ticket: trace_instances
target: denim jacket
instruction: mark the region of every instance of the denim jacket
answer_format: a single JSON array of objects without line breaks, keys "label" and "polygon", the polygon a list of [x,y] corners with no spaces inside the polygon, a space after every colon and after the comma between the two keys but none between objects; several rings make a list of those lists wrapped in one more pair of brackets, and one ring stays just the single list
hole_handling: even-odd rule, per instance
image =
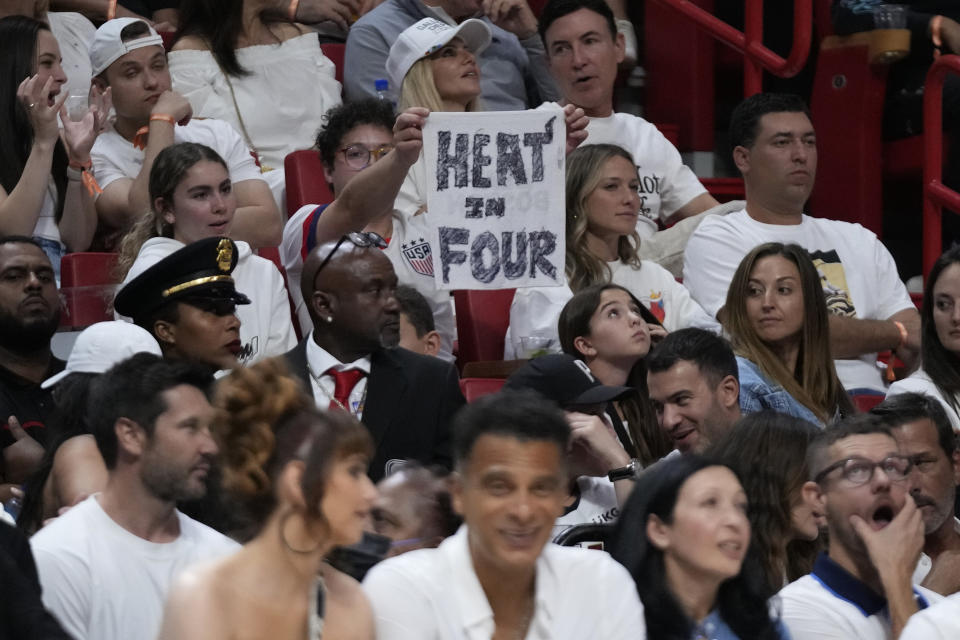
[{"label": "denim jacket", "polygon": [[806,420],[822,428],[822,423],[812,411],[800,403],[778,384],[765,376],[756,364],[742,356],[736,356],[739,372],[740,393],[739,400],[742,413],[747,414],[766,409],[773,410]]},{"label": "denim jacket", "polygon": [[[690,640],[741,640],[722,618],[716,608],[698,625],[696,626]],[[778,620],[776,624],[781,640],[790,640],[790,635],[783,623]]]}]

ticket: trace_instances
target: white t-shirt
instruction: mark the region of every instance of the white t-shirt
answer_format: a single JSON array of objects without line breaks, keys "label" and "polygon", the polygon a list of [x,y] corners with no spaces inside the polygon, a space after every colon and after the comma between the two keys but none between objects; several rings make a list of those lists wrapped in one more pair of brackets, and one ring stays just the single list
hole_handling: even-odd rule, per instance
[{"label": "white t-shirt", "polygon": [[948,417],[955,432],[960,432],[960,416],[957,412],[948,402],[934,383],[922,368],[905,378],[892,383],[887,392],[887,398],[905,393],[918,393],[927,395],[939,401]]},{"label": "white t-shirt", "polygon": [[[241,323],[240,339],[243,344],[241,354],[237,357],[244,366],[269,357],[282,355],[294,347],[297,342],[290,315],[289,303],[282,275],[271,261],[253,254],[248,243],[237,240],[238,258],[237,265],[232,274],[237,290],[250,298],[252,304],[236,306],[236,314]],[[120,288],[159,261],[185,246],[182,242],[171,238],[155,237],[145,242]]]},{"label": "white t-shirt", "polygon": [[[684,255],[684,284],[706,312],[714,316],[725,303],[729,284],[743,257],[756,246],[768,242],[796,243],[809,252],[820,274],[829,310],[839,315],[864,319],[884,320],[900,311],[914,306],[904,285],[900,280],[894,259],[874,234],[860,225],[804,215],[799,225],[777,225],[758,222],[742,210],[723,216],[708,216],[690,237]],[[837,374],[847,391],[859,388],[885,390],[881,374],[876,365],[877,353],[869,353],[856,358],[835,361]]]},{"label": "white t-shirt", "polygon": [[911,617],[901,634],[898,640],[957,640],[960,636],[960,593],[950,596]]},{"label": "white t-shirt", "polygon": [[56,186],[51,177],[48,183],[48,187],[45,193],[36,225],[32,235],[35,237],[40,237],[53,240],[60,242],[61,238],[55,217],[56,213],[57,193]]},{"label": "white t-shirt", "polygon": [[[413,287],[425,297],[433,313],[435,326],[441,338],[441,347],[437,357],[453,362],[452,346],[456,333],[452,299],[449,292],[437,289],[435,284],[433,268],[434,262],[430,240],[431,231],[424,214],[409,217],[395,210],[393,217],[393,232],[387,248],[383,251],[393,265],[400,283]],[[300,289],[304,258],[308,252],[308,240],[310,232],[311,215],[318,205],[302,206],[286,223],[279,251],[286,274],[302,334],[307,332],[313,326]]]},{"label": "white t-shirt", "polygon": [[642,238],[648,238],[658,231],[658,222],[664,221],[686,204],[706,191],[692,170],[683,163],[679,152],[654,125],[640,117],[626,113],[614,113],[610,116],[602,118],[590,117],[587,129],[588,135],[582,146],[604,143],[620,146],[630,152],[637,166],[640,186],[641,208],[636,230]]},{"label": "white t-shirt", "polygon": [[[392,640],[489,640],[495,629],[493,613],[474,570],[468,544],[469,529],[465,525],[437,548],[409,552],[374,565],[362,584],[373,608],[378,638]],[[603,551],[562,547],[548,543],[537,560],[533,616],[525,640],[645,640],[646,634],[643,607],[630,574]]]},{"label": "white t-shirt", "polygon": [[168,55],[169,67],[174,89],[190,101],[196,117],[217,119],[229,123],[238,133],[243,131],[232,96],[234,95],[245,127],[263,165],[283,171],[285,156],[290,152],[313,147],[318,129],[322,127],[324,114],[331,108],[341,103],[341,85],[335,78],[335,65],[322,53],[316,33],[312,31],[276,44],[256,45],[235,49],[237,60],[251,75],[226,78],[210,51],[198,50],[171,51]]},{"label": "white t-shirt", "polygon": [[[891,640],[891,624],[885,600],[837,565],[824,554],[817,559],[813,573],[806,575],[784,587],[779,593],[782,621],[786,626],[793,640]],[[941,600],[942,596],[915,584],[914,589],[919,606],[923,607]]]},{"label": "white t-shirt", "polygon": [[579,476],[576,481],[579,490],[579,494],[574,509],[558,518],[554,524],[552,539],[556,540],[559,535],[575,525],[587,523],[603,524],[615,522],[619,516],[620,510],[617,500],[616,490],[613,483],[607,477]]},{"label": "white t-shirt", "polygon": [[[209,119],[205,120],[192,119],[186,126],[175,126],[174,131],[174,143],[188,142],[201,143],[215,150],[226,162],[233,183],[254,179],[261,180],[262,176],[242,138],[230,125],[222,121]],[[97,181],[104,190],[114,181],[121,178],[135,179],[142,169],[144,153],[111,128],[98,136],[91,151],[91,156]]]},{"label": "white t-shirt", "polygon": [[[678,283],[668,271],[656,263],[643,260],[640,269],[619,261],[608,263],[612,273],[611,281],[628,289],[658,318],[666,329],[670,331],[693,326],[719,333],[721,327],[693,299],[683,284]],[[510,324],[505,341],[505,359],[512,359],[524,355],[520,339],[525,336],[537,336],[552,339],[547,351],[560,352],[558,329],[560,313],[573,294],[568,285],[559,287],[534,287],[517,289],[510,310]]]},{"label": "white t-shirt", "polygon": [[167,591],[178,573],[194,563],[230,554],[240,547],[237,543],[179,512],[180,536],[173,542],[160,544],[147,541],[129,532],[114,521],[100,506],[95,495],[77,505],[33,536],[30,541],[41,584],[43,603],[55,616],[68,633],[79,640],[113,640],[154,639],[159,631]]}]

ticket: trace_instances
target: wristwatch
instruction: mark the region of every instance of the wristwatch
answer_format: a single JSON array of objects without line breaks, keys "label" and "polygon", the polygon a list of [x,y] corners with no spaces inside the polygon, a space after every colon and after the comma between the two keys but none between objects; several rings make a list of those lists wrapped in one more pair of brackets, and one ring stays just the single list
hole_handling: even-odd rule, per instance
[{"label": "wristwatch", "polygon": [[637,476],[642,469],[642,465],[638,459],[632,458],[626,466],[610,470],[607,475],[608,479],[612,482],[625,479],[636,480]]}]

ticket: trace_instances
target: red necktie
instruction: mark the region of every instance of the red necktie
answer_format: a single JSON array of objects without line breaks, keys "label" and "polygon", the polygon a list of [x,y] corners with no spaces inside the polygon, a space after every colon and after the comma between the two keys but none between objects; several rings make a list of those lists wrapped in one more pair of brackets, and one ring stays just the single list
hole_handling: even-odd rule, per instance
[{"label": "red necktie", "polygon": [[364,372],[358,369],[342,370],[337,370],[332,367],[325,372],[334,378],[335,386],[333,397],[334,399],[329,406],[329,410],[340,409],[350,412],[349,403],[349,397],[351,392],[361,378],[365,376]]}]

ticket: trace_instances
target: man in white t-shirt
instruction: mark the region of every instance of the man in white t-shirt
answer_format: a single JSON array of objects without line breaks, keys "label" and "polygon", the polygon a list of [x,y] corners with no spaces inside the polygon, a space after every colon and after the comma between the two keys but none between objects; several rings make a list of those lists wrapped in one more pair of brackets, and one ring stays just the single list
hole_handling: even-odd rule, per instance
[{"label": "man in white t-shirt", "polygon": [[913,393],[905,393],[887,399],[872,409],[871,413],[880,417],[891,429],[901,451],[913,459],[914,471],[910,479],[910,492],[922,513],[925,533],[924,550],[913,576],[914,581],[942,595],[949,595],[960,591],[960,522],[954,517],[956,485],[960,476],[960,452],[957,448],[951,424],[938,400],[928,395]]},{"label": "man in white t-shirt", "polygon": [[741,102],[731,117],[730,134],[734,160],[745,180],[746,208],[723,217],[709,216],[690,237],[684,256],[683,283],[708,314],[716,315],[724,305],[728,287],[742,258],[757,245],[767,242],[795,243],[807,250],[820,275],[830,315],[830,343],[838,375],[847,391],[882,393],[885,386],[876,363],[878,351],[891,349],[911,368],[918,359],[920,339],[920,317],[899,277],[892,256],[873,233],[856,224],[808,216],[802,212],[813,187],[817,165],[816,136],[805,105],[799,97],[782,94],[757,94]]},{"label": "man in white t-shirt", "polygon": [[[641,256],[662,264],[673,253],[682,254],[684,241],[697,222],[692,221],[665,235],[654,237],[661,223],[670,224],[701,213],[719,204],[705,189],[691,170],[683,164],[679,152],[652,123],[632,114],[613,112],[613,94],[619,63],[624,59],[624,37],[618,33],[612,12],[604,0],[551,0],[544,8],[540,16],[539,30],[545,46],[551,71],[559,86],[564,100],[583,109],[589,119],[585,145],[604,143],[618,145],[628,150],[637,164],[642,204],[637,229],[642,238]],[[659,245],[667,242],[671,248]]]},{"label": "man in white t-shirt", "polygon": [[212,119],[191,121],[192,110],[188,99],[171,90],[171,80],[161,37],[144,21],[131,18],[109,20],[98,28],[90,47],[90,58],[94,84],[103,90],[110,86],[116,118],[113,128],[98,137],[91,152],[94,172],[103,192],[97,198],[96,205],[99,219],[111,228],[125,228],[150,209],[149,180],[154,160],[161,150],[177,142],[194,142],[204,144],[215,150],[227,164],[238,205],[231,233],[232,239],[247,241],[253,248],[277,246],[280,242],[283,222],[272,192],[239,134],[227,123]]},{"label": "man in white t-shirt", "polygon": [[176,502],[200,498],[206,493],[205,479],[218,450],[209,429],[214,412],[206,397],[213,380],[208,373],[184,362],[165,361],[156,355],[141,353],[117,365],[92,383],[89,421],[99,449],[109,473],[104,491],[87,498],[31,538],[45,605],[72,636],[79,640],[124,640],[154,638],[159,630],[167,590],[178,572],[196,561],[205,561],[231,552],[239,546],[224,536],[177,511]]},{"label": "man in white t-shirt", "polygon": [[378,637],[393,640],[500,638],[603,640],[646,639],[644,612],[632,577],[603,551],[561,547],[548,543],[567,494],[566,453],[571,432],[561,410],[531,391],[508,391],[482,398],[463,409],[456,418],[455,453],[458,477],[452,491],[454,509],[463,516],[465,525],[437,548],[413,551],[378,563],[366,576],[363,587],[372,604]]},{"label": "man in white t-shirt", "polygon": [[779,592],[782,620],[794,640],[886,640],[898,637],[911,615],[942,598],[936,593],[912,584],[911,578],[924,542],[922,513],[907,492],[913,463],[910,457],[902,453],[890,431],[877,416],[861,414],[826,429],[808,447],[807,458],[812,480],[802,486],[807,501],[820,505],[818,511],[825,513],[829,533],[828,551],[818,557],[811,573],[786,586]]}]

